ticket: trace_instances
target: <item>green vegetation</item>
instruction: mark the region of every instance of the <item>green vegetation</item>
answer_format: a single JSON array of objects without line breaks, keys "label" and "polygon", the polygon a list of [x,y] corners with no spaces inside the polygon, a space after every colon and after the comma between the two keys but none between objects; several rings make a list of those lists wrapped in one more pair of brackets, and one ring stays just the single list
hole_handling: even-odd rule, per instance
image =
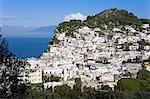
[{"label": "green vegetation", "polygon": [[82,94],[81,89],[82,83],[80,78],[76,78],[75,81],[76,85],[75,83],[73,90],[73,94],[72,92],[74,98],[77,99],[81,97],[81,92]]},{"label": "green vegetation", "polygon": [[103,23],[104,24],[108,25],[109,28],[111,28],[116,25],[138,25],[142,23],[140,19],[137,18],[139,17],[134,16],[134,14],[129,12],[125,10],[119,10],[115,8],[116,9],[110,9],[103,11],[100,13],[94,16],[88,16],[86,21],[85,22],[89,27],[93,28],[98,27],[102,28]]},{"label": "green vegetation", "polygon": [[136,99],[134,98],[139,99],[149,99],[150,93],[150,79],[149,81],[150,76],[150,72],[149,71],[145,71],[147,70],[143,67],[144,68],[137,73],[137,78],[126,78],[122,79],[119,81],[118,81],[115,91],[120,93],[121,91],[121,93],[124,92],[123,97],[126,93],[126,96],[124,98],[126,97],[130,99]]},{"label": "green vegetation", "polygon": [[84,86],[82,95],[82,99],[95,99],[96,98],[95,94],[96,96],[96,93],[94,89],[93,88]]},{"label": "green vegetation", "polygon": [[40,89],[41,88],[42,89],[43,88],[43,84],[41,83],[37,83],[39,84],[31,84],[31,88],[33,89],[36,88]]},{"label": "green vegetation", "polygon": [[5,63],[6,63],[6,59],[10,57],[11,55],[10,51],[8,49],[8,45],[6,41],[2,36],[1,34],[0,37],[0,64]]},{"label": "green vegetation", "polygon": [[150,20],[148,19],[140,19],[143,24],[150,24]]},{"label": "green vegetation", "polygon": [[60,81],[60,77],[52,75],[50,78],[50,82],[56,81],[54,82],[56,82]]},{"label": "green vegetation", "polygon": [[61,97],[61,98],[66,99],[68,98],[71,91],[71,88],[70,87],[66,85],[61,85],[63,86],[56,86],[54,90],[55,90],[55,92],[59,94]]},{"label": "green vegetation", "polygon": [[138,44],[139,42],[139,47],[138,51],[140,51],[144,50],[144,46],[149,45],[150,45],[150,43],[146,41],[143,39],[137,42]]},{"label": "green vegetation", "polygon": [[[74,86],[72,90],[68,85],[57,86],[53,89],[51,88],[44,91],[45,90],[37,90],[29,88],[26,88],[26,92],[17,98],[26,99],[37,98],[44,99],[42,98],[51,99],[149,99],[150,94],[149,91],[150,91],[149,82],[146,80],[141,79],[139,77],[135,78],[124,78],[118,81],[117,85],[114,90],[107,85],[105,85],[101,86],[101,91],[94,91],[96,90],[90,87],[85,87],[85,85],[82,89],[82,85],[80,77],[75,80],[76,84]],[[139,73],[140,75],[142,71],[142,76],[144,74],[148,71],[144,71],[142,69]]]},{"label": "green vegetation", "polygon": [[150,72],[147,71],[145,67],[143,67],[143,69],[138,72],[137,77],[139,79],[146,80],[150,82]]},{"label": "green vegetation", "polygon": [[132,93],[138,92],[146,90],[148,90],[149,86],[149,82],[147,81],[141,80],[141,79],[127,78],[123,78],[125,79],[121,79],[120,82],[119,80],[117,84],[120,91],[128,91]]},{"label": "green vegetation", "polygon": [[107,90],[108,91],[113,89],[111,88],[107,85],[102,85],[101,88],[103,90]]},{"label": "green vegetation", "polygon": [[56,30],[58,30],[60,33],[65,32],[66,34],[66,36],[73,36],[73,32],[74,33],[76,29],[80,28],[84,25],[82,21],[81,23],[81,20],[70,20],[70,22],[64,22],[59,24]]},{"label": "green vegetation", "polygon": [[59,44],[60,40],[58,40],[55,36],[50,43],[49,41],[50,46],[51,45],[56,44]]},{"label": "green vegetation", "polygon": [[148,45],[150,44],[143,39],[139,41],[138,40],[139,45],[144,45],[142,46]]},{"label": "green vegetation", "polygon": [[[102,12],[97,14],[93,16],[89,16],[86,18],[88,19],[83,22],[80,20],[71,20],[68,22],[63,22],[59,24],[56,30],[56,32],[60,33],[65,32],[66,34],[66,36],[74,36],[73,34],[76,30],[77,29],[82,27],[83,26],[87,26],[91,28],[95,28],[100,27],[98,28],[104,29],[104,25],[107,25],[109,29],[113,29],[113,27],[121,25],[136,25],[138,26],[144,23],[150,23],[150,20],[148,19],[140,19],[134,15],[135,14],[129,12],[125,10],[121,10],[114,8],[115,9],[110,9],[103,11]],[[99,32],[100,35],[103,35],[103,33]]]},{"label": "green vegetation", "polygon": [[44,76],[44,80],[43,78],[44,82],[55,82],[53,81],[58,82],[59,82],[61,78],[61,77],[56,76],[52,75],[50,77]]},{"label": "green vegetation", "polygon": [[[113,29],[113,27],[121,25],[133,25],[140,26],[142,24],[150,24],[150,20],[148,19],[140,19],[134,15],[135,14],[129,12],[125,10],[121,10],[114,8],[115,9],[110,9],[103,11],[102,12],[97,14],[93,16],[89,16],[86,18],[88,19],[83,22],[80,20],[71,20],[68,22],[63,22],[59,24],[56,30],[59,33],[65,32],[66,34],[66,36],[70,36],[74,37],[74,34],[72,33],[76,32],[76,30],[84,26],[87,26],[91,28],[95,28],[100,27],[98,28],[104,29],[104,25],[107,25],[109,29]],[[105,34],[101,32],[97,32],[100,34],[98,35],[103,35]]]},{"label": "green vegetation", "polygon": [[68,85],[57,86],[53,89],[51,88],[44,91],[42,90],[37,90],[29,88],[26,88],[26,92],[20,96],[18,97],[24,99],[38,98],[55,99],[149,99],[150,93],[150,84],[149,86],[150,81],[148,80],[149,76],[149,72],[144,68],[138,72],[138,74],[137,78],[122,78],[122,79],[118,81],[117,86],[115,86],[114,90],[107,85],[105,85],[101,86],[101,90],[99,91],[94,91],[96,90],[90,87],[86,87],[85,85],[82,89],[82,83],[80,78],[75,79],[75,84],[72,90]]}]

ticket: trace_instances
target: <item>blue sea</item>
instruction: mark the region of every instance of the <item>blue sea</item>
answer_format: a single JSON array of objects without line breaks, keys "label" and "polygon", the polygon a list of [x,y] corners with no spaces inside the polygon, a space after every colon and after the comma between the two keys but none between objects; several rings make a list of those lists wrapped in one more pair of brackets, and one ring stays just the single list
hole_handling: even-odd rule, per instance
[{"label": "blue sea", "polygon": [[25,58],[38,57],[45,51],[46,51],[48,47],[48,42],[52,39],[48,38],[6,38],[7,41],[9,46],[8,46],[10,51],[14,54],[19,58]]}]

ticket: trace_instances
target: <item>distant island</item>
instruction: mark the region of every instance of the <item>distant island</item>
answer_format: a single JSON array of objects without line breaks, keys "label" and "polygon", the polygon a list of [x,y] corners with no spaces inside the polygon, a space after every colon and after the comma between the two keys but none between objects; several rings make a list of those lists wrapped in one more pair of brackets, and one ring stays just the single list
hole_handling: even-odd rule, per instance
[{"label": "distant island", "polygon": [[83,21],[79,20],[73,20],[65,21],[59,24],[54,31],[54,35],[52,39],[48,45],[48,49],[39,56],[41,57],[35,58],[19,59],[7,50],[7,46],[2,43],[3,41],[2,37],[0,37],[2,42],[0,44],[3,45],[0,50],[4,51],[0,53],[1,63],[0,72],[1,76],[0,81],[0,90],[1,98],[22,98],[29,99],[33,98],[50,99],[149,99],[150,93],[150,88],[149,86],[150,80],[150,19],[143,19],[139,18],[132,13],[124,10],[114,8],[105,10],[97,14],[92,16],[88,16],[86,20]]}]

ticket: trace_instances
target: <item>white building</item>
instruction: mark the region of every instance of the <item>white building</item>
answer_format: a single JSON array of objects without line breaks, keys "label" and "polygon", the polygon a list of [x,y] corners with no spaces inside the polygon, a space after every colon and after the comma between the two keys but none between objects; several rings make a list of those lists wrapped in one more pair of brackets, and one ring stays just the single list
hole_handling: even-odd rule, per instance
[{"label": "white building", "polygon": [[28,77],[28,81],[32,84],[35,84],[42,83],[42,70],[35,70],[37,71],[30,72],[28,75],[29,79]]}]

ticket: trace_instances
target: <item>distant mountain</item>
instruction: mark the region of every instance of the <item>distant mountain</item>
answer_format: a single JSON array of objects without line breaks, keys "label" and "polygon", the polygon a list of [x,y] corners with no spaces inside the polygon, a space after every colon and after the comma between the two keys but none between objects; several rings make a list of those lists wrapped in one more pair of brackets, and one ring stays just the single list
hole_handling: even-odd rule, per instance
[{"label": "distant mountain", "polygon": [[7,25],[2,25],[2,30],[7,32],[8,31],[25,31],[35,28],[33,27],[27,27],[19,26]]},{"label": "distant mountain", "polygon": [[29,38],[35,37],[33,38],[37,37],[41,37],[48,38],[54,35],[52,34],[54,31],[56,27],[55,25],[49,26],[35,27],[29,27],[17,26],[3,25],[1,30],[3,35],[5,36],[3,37],[28,37],[26,38],[31,37]]},{"label": "distant mountain", "polygon": [[48,32],[46,31],[50,32],[54,32],[54,31],[56,27],[55,25],[50,25],[52,26],[46,26],[35,28],[31,30],[28,31],[33,32],[37,32],[39,33],[44,32]]}]

